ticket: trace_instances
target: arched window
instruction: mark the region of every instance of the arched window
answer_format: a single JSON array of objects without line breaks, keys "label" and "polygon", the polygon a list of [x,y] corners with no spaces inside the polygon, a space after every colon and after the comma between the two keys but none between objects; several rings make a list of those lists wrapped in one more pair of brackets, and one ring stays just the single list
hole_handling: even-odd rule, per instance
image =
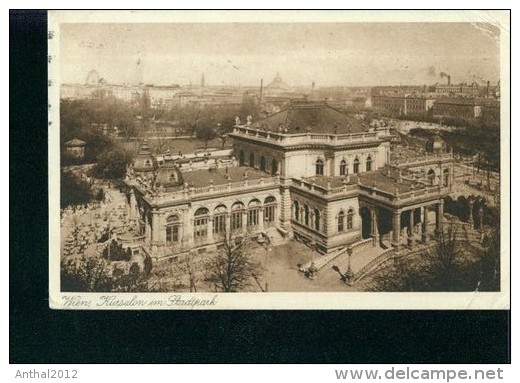
[{"label": "arched window", "polygon": [[271,164],[271,175],[277,175],[278,173],[278,161],[277,163],[276,159],[272,159]]},{"label": "arched window", "polygon": [[276,201],[275,197],[272,196],[268,196],[264,201],[264,221],[268,224],[266,225],[271,226],[275,224]]},{"label": "arched window", "polygon": [[450,183],[450,173],[449,169],[444,169],[443,174],[443,182],[445,187],[448,187]]},{"label": "arched window", "polygon": [[176,215],[172,215],[167,218],[166,223],[166,240],[167,244],[173,244],[178,243],[179,239],[179,234],[180,220],[178,216]]},{"label": "arched window", "polygon": [[245,208],[243,203],[239,202],[235,202],[232,206],[231,208],[232,212],[231,217],[231,230],[233,231],[242,229],[243,225],[243,215]]},{"label": "arched window", "polygon": [[307,226],[309,226],[309,209],[308,205],[304,205],[304,224]]},{"label": "arched window", "polygon": [[239,155],[239,166],[244,166],[245,162],[244,150],[240,150]]},{"label": "arched window", "polygon": [[316,175],[323,175],[324,173],[324,164],[323,160],[319,159],[318,158],[315,165],[316,167]]},{"label": "arched window", "polygon": [[261,156],[260,161],[260,170],[264,172],[266,171],[266,161],[264,156]]},{"label": "arched window", "polygon": [[255,164],[255,157],[254,153],[251,153],[249,159],[249,166],[253,168],[254,168]]},{"label": "arched window", "polygon": [[252,199],[248,205],[248,216],[247,223],[248,227],[253,227],[258,225],[259,223],[259,214],[261,206],[260,201],[256,199]]},{"label": "arched window", "polygon": [[316,231],[320,231],[320,212],[318,209],[314,209],[314,228]]},{"label": "arched window", "polygon": [[432,169],[430,169],[427,174],[428,182],[429,180],[430,185],[434,185],[435,183],[435,176],[436,178],[435,171]]},{"label": "arched window", "polygon": [[208,233],[209,210],[206,208],[199,208],[194,215],[194,240],[196,244],[203,243],[207,239]]},{"label": "arched window", "polygon": [[223,205],[220,205],[215,208],[213,218],[213,233],[216,234],[221,234],[225,233],[226,227],[227,208]]},{"label": "arched window", "polygon": [[340,175],[343,176],[348,175],[348,171],[347,162],[344,160],[342,160],[340,164]]},{"label": "arched window", "polygon": [[356,157],[353,164],[353,170],[354,174],[358,174],[360,169],[359,168],[360,162],[358,158]]},{"label": "arched window", "polygon": [[344,232],[344,224],[345,214],[343,210],[342,210],[338,213],[337,222],[337,229],[339,233]]},{"label": "arched window", "polygon": [[353,228],[353,226],[354,212],[352,208],[348,210],[347,217],[347,230],[352,230]]},{"label": "arched window", "polygon": [[372,170],[372,159],[370,155],[369,155],[366,160],[366,170],[367,172]]},{"label": "arched window", "polygon": [[299,202],[295,200],[293,204],[293,216],[296,221],[300,221],[300,207]]}]

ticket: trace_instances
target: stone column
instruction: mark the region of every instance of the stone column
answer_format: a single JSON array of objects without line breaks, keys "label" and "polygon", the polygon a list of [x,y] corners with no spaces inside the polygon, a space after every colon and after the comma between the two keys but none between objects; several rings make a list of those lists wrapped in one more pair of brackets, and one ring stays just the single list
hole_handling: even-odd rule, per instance
[{"label": "stone column", "polygon": [[438,204],[437,206],[437,210],[436,229],[436,235],[439,236],[440,236],[443,231],[443,211],[444,201],[441,199]]},{"label": "stone column", "polygon": [[280,218],[280,223],[281,227],[289,233],[289,237],[293,236],[292,235],[291,217],[292,203],[290,195],[290,190],[288,186],[281,186],[281,193],[280,210],[279,214]]},{"label": "stone column", "polygon": [[182,214],[180,218],[181,220],[180,224],[179,227],[178,239],[179,237],[178,244],[179,244],[181,248],[183,248],[185,243],[185,226],[184,217]]},{"label": "stone column", "polygon": [[183,226],[183,244],[190,247],[193,246],[194,242],[194,220],[191,215],[192,214],[190,210],[189,209],[186,213],[185,226]]},{"label": "stone column", "polygon": [[148,214],[146,211],[144,214],[145,233],[145,239],[146,243],[149,243],[151,238],[151,232],[148,218]]},{"label": "stone column", "polygon": [[378,245],[379,241],[378,221],[377,216],[377,207],[371,207],[371,223],[372,229],[373,243],[374,248]]},{"label": "stone column", "polygon": [[225,232],[227,237],[230,238],[231,236],[231,214],[227,214],[225,218]]},{"label": "stone column", "polygon": [[426,243],[427,241],[428,243],[428,231],[427,233],[428,227],[428,207],[426,206],[424,206],[421,208],[423,212],[422,232],[422,241]]},{"label": "stone column", "polygon": [[157,210],[153,210],[152,213],[152,243],[154,244],[158,244],[160,240],[160,218],[159,211]]},{"label": "stone column", "polygon": [[470,224],[472,229],[474,228],[474,224],[473,211],[474,202],[473,200],[469,200],[468,202],[469,206],[469,216],[468,221]]},{"label": "stone column", "polygon": [[259,209],[258,214],[258,218],[259,222],[258,226],[261,231],[263,232],[264,230],[264,208],[262,205]]},{"label": "stone column", "polygon": [[399,250],[400,233],[401,227],[400,223],[401,219],[401,212],[396,210],[393,214],[393,243],[395,250]]},{"label": "stone column", "polygon": [[410,212],[409,224],[408,231],[408,243],[410,246],[414,246],[415,244],[414,222],[414,209],[412,209],[408,212]]},{"label": "stone column", "polygon": [[248,210],[246,209],[244,209],[242,216],[242,232],[247,233],[248,227]]},{"label": "stone column", "polygon": [[132,220],[136,218],[137,206],[136,202],[135,195],[133,188],[131,188],[130,191],[130,195],[129,214],[129,218]]},{"label": "stone column", "polygon": [[208,228],[207,239],[207,243],[211,244],[214,240],[213,235],[213,215],[210,215],[208,219]]}]

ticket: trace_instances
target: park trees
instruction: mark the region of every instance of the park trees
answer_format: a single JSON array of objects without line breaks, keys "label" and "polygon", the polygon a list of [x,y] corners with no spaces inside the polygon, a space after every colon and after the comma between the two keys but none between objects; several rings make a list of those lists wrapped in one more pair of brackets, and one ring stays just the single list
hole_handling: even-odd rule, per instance
[{"label": "park trees", "polygon": [[208,142],[212,140],[217,137],[217,135],[216,131],[212,128],[208,126],[203,126],[196,129],[196,137],[204,142],[205,148],[206,149],[208,145]]},{"label": "park trees", "polygon": [[495,270],[497,265],[493,256],[496,252],[487,247],[472,246],[467,240],[461,239],[462,234],[459,228],[451,227],[440,235],[433,246],[425,250],[410,253],[396,257],[388,261],[371,273],[368,277],[367,290],[372,291],[422,291],[435,292],[472,291],[491,285],[496,278]]},{"label": "park trees", "polygon": [[66,292],[141,292],[154,291],[155,284],[150,280],[149,276],[151,268],[151,260],[145,260],[142,269],[137,262],[133,262],[126,267],[124,263],[111,261],[102,257],[94,256],[83,256],[78,257],[63,258],[61,262],[61,291]]},{"label": "park trees", "polygon": [[126,170],[127,164],[132,161],[132,157],[130,153],[122,148],[117,146],[109,146],[99,154],[96,164],[93,169],[93,174],[95,177],[107,179],[119,179],[124,177]]},{"label": "park trees", "polygon": [[253,258],[252,251],[252,243],[250,238],[246,236],[227,235],[225,232],[222,237],[223,240],[220,248],[215,255],[208,259],[205,266],[207,282],[217,291],[226,292],[235,292],[242,291],[252,285],[253,281],[261,275],[262,271],[261,265]]},{"label": "park trees", "polygon": [[91,193],[90,188],[87,182],[75,176],[70,172],[65,171],[61,170],[60,193],[60,204],[62,209],[70,205],[81,205],[86,204],[90,201],[91,197]]}]

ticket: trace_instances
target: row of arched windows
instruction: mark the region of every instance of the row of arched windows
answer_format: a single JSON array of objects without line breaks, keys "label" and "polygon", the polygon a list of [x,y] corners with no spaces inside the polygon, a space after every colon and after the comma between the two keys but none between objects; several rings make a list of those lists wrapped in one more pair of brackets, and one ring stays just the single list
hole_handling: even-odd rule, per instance
[{"label": "row of arched windows", "polygon": [[293,219],[317,231],[322,231],[321,218],[321,213],[319,209],[310,207],[306,204],[301,204],[296,199],[293,203],[293,207],[292,211]]},{"label": "row of arched windows", "polygon": [[[259,158],[259,169],[264,172],[268,172],[272,175],[277,175],[279,171],[278,170],[279,165],[277,160],[273,158],[269,164],[269,170],[268,165],[265,156],[261,155]],[[250,152],[248,166],[254,168],[256,167],[256,162],[255,154],[252,152]],[[241,149],[239,152],[239,166],[245,166],[245,152]]]},{"label": "row of arched windows", "polygon": [[[315,175],[324,175],[324,162],[321,158],[317,158],[315,165]],[[349,174],[348,171],[349,168],[346,160],[341,160],[339,170],[340,176],[345,176]],[[353,164],[353,173],[356,174],[360,173],[360,161],[358,157],[355,157]],[[370,155],[366,158],[365,167],[365,171],[372,171],[372,159]]]},{"label": "row of arched windows", "polygon": [[337,216],[337,229],[338,233],[341,233],[353,229],[354,211],[351,207],[347,212],[346,214],[344,210],[340,210],[340,211]]},{"label": "row of arched windows", "polygon": [[[450,186],[450,173],[449,169],[445,168],[443,171],[443,176],[442,180],[443,186],[447,187]],[[436,184],[436,174],[434,170],[430,168],[427,174],[428,181],[432,186]]]},{"label": "row of arched windows", "polygon": [[[263,206],[259,199],[253,199],[248,203],[247,207],[240,201],[233,203],[230,210],[223,204],[217,206],[211,215],[208,208],[202,207],[196,210],[193,217],[193,234],[194,242],[198,244],[204,242],[208,237],[209,223],[212,222],[212,233],[216,235],[225,233],[226,229],[226,222],[229,215],[230,221],[230,227],[231,231],[241,230],[246,227],[254,227],[260,224],[260,213],[262,209],[264,214],[263,221],[269,226],[275,225],[276,216],[276,198],[272,196],[268,196],[264,201]],[[169,216],[166,220],[166,243],[171,244],[179,243],[180,238],[180,228],[182,224],[179,216],[175,214]]]}]

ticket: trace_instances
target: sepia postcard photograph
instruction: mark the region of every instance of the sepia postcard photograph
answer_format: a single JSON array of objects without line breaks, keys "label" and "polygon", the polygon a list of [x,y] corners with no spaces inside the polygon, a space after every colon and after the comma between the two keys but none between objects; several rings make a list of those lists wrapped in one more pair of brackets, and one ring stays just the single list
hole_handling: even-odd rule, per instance
[{"label": "sepia postcard photograph", "polygon": [[508,309],[510,304],[510,100],[510,20],[508,11],[50,11],[48,28],[49,64],[49,307],[56,309],[176,310],[267,309]]}]

